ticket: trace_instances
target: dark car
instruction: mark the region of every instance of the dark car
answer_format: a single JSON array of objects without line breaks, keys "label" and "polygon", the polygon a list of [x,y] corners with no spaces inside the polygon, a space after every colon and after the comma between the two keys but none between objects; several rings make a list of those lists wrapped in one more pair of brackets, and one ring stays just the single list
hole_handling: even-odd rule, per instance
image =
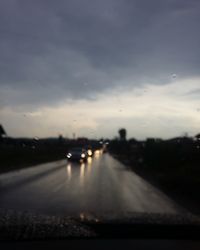
[{"label": "dark car", "polygon": [[70,150],[69,151],[67,154],[67,159],[70,160],[79,160],[77,161],[82,160],[86,160],[88,156],[87,151],[83,148],[74,148]]}]

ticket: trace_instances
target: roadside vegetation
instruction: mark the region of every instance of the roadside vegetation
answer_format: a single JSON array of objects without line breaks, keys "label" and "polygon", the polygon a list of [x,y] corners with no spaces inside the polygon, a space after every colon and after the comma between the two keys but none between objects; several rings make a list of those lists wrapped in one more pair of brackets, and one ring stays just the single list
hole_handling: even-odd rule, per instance
[{"label": "roadside vegetation", "polygon": [[75,140],[65,139],[61,136],[57,138],[51,138],[41,139],[35,138],[31,139],[23,138],[19,139],[7,138],[2,138],[0,141],[0,173],[2,173],[27,167],[32,166],[39,164],[59,160],[66,159],[66,155],[69,149],[74,147],[81,146],[91,143],[94,148],[99,144],[95,141],[89,141],[84,138],[79,140]]},{"label": "roadside vegetation", "polygon": [[30,144],[12,145],[0,145],[0,173],[6,172],[19,169],[22,168],[35,165],[41,163],[53,161],[57,160],[62,159],[64,158],[67,150],[67,145],[60,145],[48,144],[50,145],[40,144],[35,142]]},{"label": "roadside vegetation", "polygon": [[198,136],[194,138],[182,137],[169,140],[153,139],[147,139],[146,141],[140,142],[133,139],[128,141],[124,140],[112,140],[109,145],[109,150],[112,155],[124,163],[137,173],[161,189],[177,201],[199,215],[200,207],[200,138]]}]

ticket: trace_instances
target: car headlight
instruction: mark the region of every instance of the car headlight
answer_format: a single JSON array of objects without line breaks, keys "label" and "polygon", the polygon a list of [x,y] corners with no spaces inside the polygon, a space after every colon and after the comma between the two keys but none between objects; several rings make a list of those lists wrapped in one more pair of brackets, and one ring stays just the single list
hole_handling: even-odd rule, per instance
[{"label": "car headlight", "polygon": [[72,154],[70,153],[68,153],[67,156],[67,158],[71,158]]},{"label": "car headlight", "polygon": [[89,149],[87,152],[89,156],[92,156],[92,150]]},{"label": "car headlight", "polygon": [[83,152],[81,155],[82,158],[85,158],[85,154]]}]

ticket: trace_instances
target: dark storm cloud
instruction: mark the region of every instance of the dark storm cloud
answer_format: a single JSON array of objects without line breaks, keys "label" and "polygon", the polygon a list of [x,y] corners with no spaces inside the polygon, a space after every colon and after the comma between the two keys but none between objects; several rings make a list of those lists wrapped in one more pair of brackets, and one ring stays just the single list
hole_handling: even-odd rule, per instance
[{"label": "dark storm cloud", "polygon": [[0,80],[1,99],[0,105],[33,104],[49,104],[61,101],[66,98],[76,99],[81,98],[94,98],[96,94],[123,84],[127,87],[139,86],[144,83],[161,84],[170,82],[171,75],[175,73],[182,78],[198,76],[200,65],[200,52],[199,48],[200,40],[199,24],[200,20],[200,1],[166,0],[141,1],[107,0],[66,1],[62,0],[55,1],[35,0],[30,1],[24,0],[1,0],[0,5]]}]

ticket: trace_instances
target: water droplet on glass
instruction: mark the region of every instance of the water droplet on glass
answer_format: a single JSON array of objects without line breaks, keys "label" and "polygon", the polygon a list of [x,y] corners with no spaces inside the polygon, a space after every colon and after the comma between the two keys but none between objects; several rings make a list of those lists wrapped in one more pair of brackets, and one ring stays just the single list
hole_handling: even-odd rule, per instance
[{"label": "water droplet on glass", "polygon": [[80,213],[80,219],[83,220],[85,219],[85,217],[84,213]]},{"label": "water droplet on glass", "polygon": [[177,77],[177,75],[173,73],[172,75],[172,79],[176,79]]}]

